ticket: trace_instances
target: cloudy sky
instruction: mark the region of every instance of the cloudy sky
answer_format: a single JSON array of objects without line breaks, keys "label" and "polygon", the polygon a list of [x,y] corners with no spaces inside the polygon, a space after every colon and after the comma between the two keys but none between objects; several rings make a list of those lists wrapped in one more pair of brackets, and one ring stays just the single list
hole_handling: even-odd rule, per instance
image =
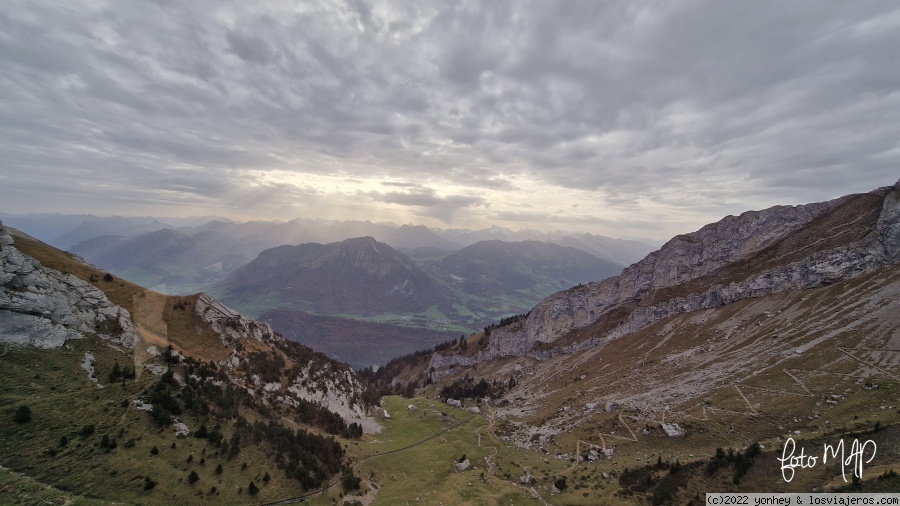
[{"label": "cloudy sky", "polygon": [[662,239],[746,210],[823,200],[894,183],[900,175],[900,5],[894,2],[795,1],[559,2],[294,1],[142,0],[79,1],[4,0],[0,15],[0,212],[85,212],[128,215],[220,215],[238,219],[286,219],[305,217],[420,223],[441,228],[480,228],[492,225]]}]

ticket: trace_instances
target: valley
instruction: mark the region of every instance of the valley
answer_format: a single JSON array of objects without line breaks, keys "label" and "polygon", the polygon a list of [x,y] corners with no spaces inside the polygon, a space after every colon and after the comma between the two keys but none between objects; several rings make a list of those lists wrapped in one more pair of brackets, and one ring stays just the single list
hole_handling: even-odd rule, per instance
[{"label": "valley", "polygon": [[[474,332],[495,321],[527,311],[543,298],[564,288],[618,274],[624,264],[638,259],[653,248],[642,243],[586,234],[515,232],[500,228],[484,230],[432,230],[422,226],[304,220],[238,223],[216,220],[200,224],[167,225],[162,218],[102,218],[74,215],[69,221],[54,217],[72,229],[67,230],[49,216],[10,217],[29,226],[35,231],[119,277],[161,293],[176,294],[209,293],[243,314],[271,323],[280,333],[357,367],[382,364],[388,359]],[[386,350],[375,358],[361,353],[335,344],[346,334],[328,329],[363,329],[366,342]],[[363,271],[337,260],[336,253],[361,260],[368,254],[359,249],[367,244],[374,248]],[[315,319],[321,323],[314,331],[298,332],[295,323]],[[334,239],[331,243],[303,242],[311,240]],[[368,241],[351,234],[371,234]],[[319,255],[331,255],[326,266]]]},{"label": "valley", "polygon": [[[869,492],[900,490],[900,311],[900,188],[896,185],[823,203],[745,213],[678,237],[614,277],[572,285],[519,312],[509,312],[478,330],[455,328],[424,335],[414,324],[448,325],[457,286],[435,282],[439,271],[466,261],[431,256],[423,265],[373,238],[281,248],[263,254],[219,288],[246,290],[226,296],[255,301],[257,312],[295,332],[283,338],[266,322],[251,320],[209,294],[165,295],[125,281],[16,231],[3,236],[2,365],[6,381],[0,395],[1,500],[30,504],[42,500],[91,504],[114,502],[150,504],[185,503],[272,504],[300,497],[312,504],[524,504],[557,505],[630,504],[703,504],[706,491]],[[842,460],[785,468],[779,461],[791,445],[821,456],[823,447],[848,447],[863,443],[864,470],[854,478]],[[517,288],[515,270],[501,274],[474,260],[467,270],[507,280],[464,287],[479,296]],[[294,341],[329,341],[332,355],[365,357],[384,366],[354,370]],[[286,306],[268,307],[260,299],[318,301],[325,315]],[[373,322],[394,319],[411,325],[382,328]],[[508,252],[506,242],[477,245]],[[381,342],[376,350],[359,343]]]},{"label": "valley", "polygon": [[0,17],[0,506],[704,506],[711,504],[900,504],[900,66],[900,2],[542,1],[530,2],[353,0],[307,2],[6,0]]}]

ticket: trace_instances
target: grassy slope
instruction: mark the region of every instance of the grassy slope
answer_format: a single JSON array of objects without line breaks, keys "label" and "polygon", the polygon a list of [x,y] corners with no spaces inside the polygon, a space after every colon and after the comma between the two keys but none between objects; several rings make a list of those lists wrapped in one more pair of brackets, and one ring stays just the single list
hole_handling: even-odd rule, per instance
[{"label": "grassy slope", "polygon": [[[466,410],[452,408],[429,399],[417,398],[386,397],[382,400],[392,419],[383,421],[384,431],[361,442],[349,444],[348,451],[359,464],[354,472],[363,479],[363,490],[355,494],[371,492],[372,482],[377,489],[374,505],[413,504],[428,505],[523,504],[540,504],[509,480],[486,473],[484,458],[495,453],[495,447],[502,454],[519,454],[517,450],[491,442],[484,431],[488,423],[484,416],[474,416]],[[337,485],[327,493],[310,499],[311,504],[325,505],[341,499],[341,488]],[[456,471],[453,464],[464,454],[468,457],[473,467],[463,472]],[[417,446],[387,455],[376,456],[383,453],[405,448],[440,433],[440,435]],[[418,411],[407,411],[409,403],[418,406]],[[479,446],[478,428],[485,436]],[[461,425],[441,434],[446,429],[467,420]]]},{"label": "grassy slope", "polygon": [[[0,444],[5,468],[30,476],[38,489],[45,484],[67,495],[109,499],[140,504],[251,503],[259,499],[295,494],[300,491],[296,481],[286,479],[269,461],[270,456],[260,448],[249,444],[230,462],[205,440],[176,437],[172,428],[158,429],[152,423],[147,412],[136,410],[132,401],[158,378],[151,375],[121,384],[106,384],[106,376],[115,362],[128,362],[128,356],[95,339],[70,341],[60,351],[10,347],[0,357],[0,370],[4,370],[4,388],[0,390]],[[80,365],[86,351],[96,356],[97,376],[105,388],[97,388]],[[17,487],[0,487],[0,504],[17,503],[23,491]],[[12,420],[18,405],[29,405],[33,415],[31,423],[19,424]],[[240,487],[246,489],[252,479],[262,490],[256,499],[237,491]],[[98,446],[103,434],[115,438],[118,446],[109,452]],[[186,483],[190,471],[198,472],[201,480],[193,486]],[[78,435],[85,425],[95,425],[95,432],[86,438]],[[151,490],[144,490],[145,476],[159,483]],[[189,427],[196,428],[200,422],[186,415],[183,420]],[[267,487],[262,484],[261,476],[268,471],[273,478]],[[230,423],[223,422],[223,434],[230,435]],[[224,467],[221,476],[214,473],[217,463]],[[28,483],[29,478],[15,477],[16,483]],[[68,444],[60,447],[60,439],[68,437]],[[159,450],[158,455],[150,455],[153,446]],[[245,461],[249,465],[245,471],[240,468]],[[130,440],[135,444],[129,448],[125,443]],[[188,465],[187,460],[192,454],[194,460]],[[23,501],[30,505],[34,498]],[[217,492],[209,493],[215,485]]]},{"label": "grassy slope", "polygon": [[[504,410],[511,420],[563,431],[534,445],[536,452],[547,451],[546,458],[534,452],[517,463],[530,467],[539,480],[566,475],[570,488],[559,498],[562,504],[592,504],[638,500],[655,488],[627,497],[611,495],[621,488],[617,478],[602,479],[602,472],[618,474],[655,463],[657,459],[685,464],[709,460],[717,447],[741,449],[758,440],[766,449],[739,486],[732,483],[733,469],[708,478],[703,472],[685,471],[689,479],[674,504],[682,504],[706,490],[781,491],[808,491],[825,486],[840,470],[819,464],[815,470],[800,470],[791,485],[783,483],[776,459],[788,434],[821,459],[822,443],[872,439],[878,441],[878,457],[864,468],[868,479],[890,468],[900,471],[900,415],[898,371],[898,314],[894,309],[900,284],[900,271],[888,268],[859,278],[815,290],[791,291],[739,302],[719,309],[679,315],[592,350],[540,362],[527,358],[511,358],[485,363],[461,373],[503,380],[515,375],[519,386],[506,398],[511,402]],[[572,462],[580,441],[582,450],[588,444],[616,446],[612,460],[589,464]],[[687,437],[667,437],[659,422],[677,423],[687,430]],[[863,491],[889,485],[890,480],[866,482]],[[623,404],[612,412],[602,409],[606,401]],[[653,472],[658,482],[668,471]],[[602,407],[591,410],[585,406],[592,401]],[[476,335],[469,342],[470,351],[476,347]],[[877,423],[885,429],[869,434]]]},{"label": "grassy slope", "polygon": [[[0,354],[0,371],[4,371],[0,389],[0,464],[8,468],[3,479],[14,484],[0,487],[0,504],[41,502],[24,497],[19,485],[74,497],[114,499],[134,504],[209,503],[229,504],[250,503],[302,493],[297,481],[287,478],[273,465],[271,452],[261,446],[244,444],[238,457],[229,462],[204,440],[176,437],[171,427],[162,431],[154,426],[146,412],[136,410],[132,401],[142,395],[159,378],[141,373],[140,363],[151,356],[116,348],[92,338],[70,341],[59,351],[5,346]],[[193,315],[192,307],[198,296],[166,296],[117,278],[105,282],[105,273],[39,241],[14,233],[17,248],[48,267],[73,274],[99,287],[114,302],[130,310],[138,336],[135,350],[144,350],[148,345],[171,346],[189,355],[208,360],[222,360],[229,352],[209,328]],[[137,366],[139,379],[98,388],[80,366],[86,351],[96,356],[96,371],[102,385],[116,361],[122,366]],[[34,420],[24,425],[13,422],[14,411],[22,404],[30,406]],[[116,439],[119,446],[109,452],[98,446],[103,434]],[[226,441],[232,433],[231,420],[207,420],[208,426],[220,422]],[[246,491],[251,480],[262,490],[256,497],[249,497]],[[85,425],[95,425],[96,432],[85,438],[78,435]],[[194,430],[202,422],[185,415],[181,420]],[[201,478],[194,486],[187,483],[187,475],[195,470]],[[252,423],[260,415],[242,409],[242,414]],[[159,484],[150,490],[143,489],[148,477]],[[247,341],[245,348],[256,349],[262,345]],[[272,480],[264,486],[262,478],[268,471]],[[224,472],[218,476],[213,471],[220,462]],[[59,446],[63,435],[70,440],[66,446]],[[297,427],[291,420],[282,420],[288,426]],[[129,448],[124,443],[130,439],[134,444]],[[155,446],[159,455],[149,454]],[[288,358],[286,368],[294,363]]]}]

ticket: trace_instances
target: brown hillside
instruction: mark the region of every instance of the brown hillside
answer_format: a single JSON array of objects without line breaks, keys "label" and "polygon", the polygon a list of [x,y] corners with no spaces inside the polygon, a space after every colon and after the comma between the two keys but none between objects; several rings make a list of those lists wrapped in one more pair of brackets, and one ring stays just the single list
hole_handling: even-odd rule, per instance
[{"label": "brown hillside", "polygon": [[218,361],[227,357],[230,351],[207,325],[194,315],[192,308],[198,296],[168,296],[142,287],[115,276],[111,281],[106,281],[107,273],[80,260],[76,256],[48,245],[14,229],[9,229],[14,238],[16,247],[23,253],[34,258],[47,267],[72,274],[102,290],[109,300],[129,311],[139,341],[135,347],[135,363],[139,366],[152,357],[146,350],[152,345],[164,348],[169,345],[187,355],[200,359]]}]

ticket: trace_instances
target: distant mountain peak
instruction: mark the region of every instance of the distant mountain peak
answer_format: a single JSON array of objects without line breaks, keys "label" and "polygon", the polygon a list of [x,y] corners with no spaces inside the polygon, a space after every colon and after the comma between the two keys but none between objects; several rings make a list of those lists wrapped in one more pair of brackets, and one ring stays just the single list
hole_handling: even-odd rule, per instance
[{"label": "distant mountain peak", "polygon": [[286,301],[312,301],[320,310],[336,312],[401,311],[420,311],[449,296],[449,290],[429,275],[407,256],[370,236],[363,236],[328,244],[310,243],[293,246],[282,246],[264,251],[254,260],[234,272],[219,285],[231,297],[245,298],[266,295],[277,296]]}]

